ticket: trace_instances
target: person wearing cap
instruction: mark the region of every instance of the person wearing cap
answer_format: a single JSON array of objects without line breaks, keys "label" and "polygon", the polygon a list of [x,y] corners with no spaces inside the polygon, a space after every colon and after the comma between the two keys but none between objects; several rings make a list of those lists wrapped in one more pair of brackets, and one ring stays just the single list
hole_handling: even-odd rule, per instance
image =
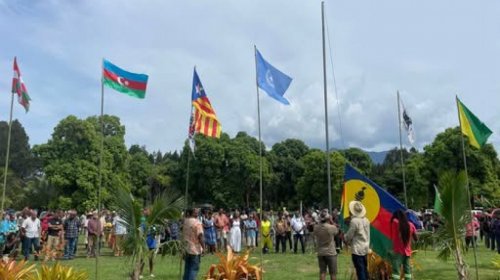
[{"label": "person wearing cap", "polygon": [[362,203],[358,201],[351,201],[349,204],[349,208],[351,219],[348,230],[344,237],[346,243],[351,247],[352,259],[356,272],[358,280],[368,280],[367,263],[367,255],[369,251],[370,239],[370,223],[366,217],[366,209]]},{"label": "person wearing cap", "polygon": [[320,214],[318,218],[320,223],[314,226],[313,234],[316,240],[316,246],[318,261],[320,272],[320,279],[325,280],[327,269],[331,280],[335,280],[337,272],[337,254],[334,240],[334,236],[338,233],[338,228],[332,223],[331,218],[327,210],[323,210]]}]

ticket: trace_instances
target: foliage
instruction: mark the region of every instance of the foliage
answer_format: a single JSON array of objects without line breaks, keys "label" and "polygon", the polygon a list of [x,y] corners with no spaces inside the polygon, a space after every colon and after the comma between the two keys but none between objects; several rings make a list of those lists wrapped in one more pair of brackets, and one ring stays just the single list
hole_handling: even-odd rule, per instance
[{"label": "foliage", "polygon": [[[370,279],[374,280],[378,280],[391,279],[392,275],[392,267],[390,263],[386,260],[385,260],[375,253],[373,252],[369,252],[367,256],[368,270],[368,275],[370,275]],[[404,275],[403,278],[404,280]]]},{"label": "foliage", "polygon": [[219,263],[211,265],[207,274],[205,277],[206,280],[238,280],[243,279],[256,280],[260,280],[262,276],[261,274],[263,273],[260,267],[256,265],[250,265],[248,261],[250,253],[247,249],[243,254],[239,255],[233,253],[232,249],[228,245],[227,256],[220,253],[216,253],[219,259]]},{"label": "foliage", "polygon": [[458,279],[467,279],[468,275],[467,266],[464,259],[464,243],[466,225],[470,220],[470,215],[468,211],[467,188],[466,174],[463,171],[457,174],[454,172],[446,172],[441,175],[439,185],[442,189],[441,192],[441,198],[443,202],[442,212],[443,226],[439,227],[435,235],[435,241],[437,245],[441,249],[437,257],[446,261],[452,255],[454,259],[458,276]]},{"label": "foliage", "polygon": [[[47,181],[57,189],[57,204],[65,202],[82,212],[96,207],[101,141],[100,123],[98,118],[92,117],[83,120],[73,116],[68,116],[57,125],[51,138],[46,144],[38,145],[33,148],[34,153],[42,165]],[[115,188],[127,186],[125,168],[128,155],[125,147],[124,138],[125,128],[121,126],[118,117],[104,115],[103,119],[104,125],[104,139],[102,199],[106,204],[110,199],[110,194]]]},{"label": "foliage", "polygon": [[[305,156],[300,159],[301,166],[304,166],[304,172],[302,177],[298,180],[297,191],[300,199],[303,200],[306,205],[312,205],[317,204],[324,207],[328,205],[327,185],[326,162],[325,152],[315,149],[309,151]],[[331,169],[332,191],[332,200],[336,202],[340,201],[340,196],[344,172],[344,168],[346,161],[344,157],[338,152],[330,152]]]},{"label": "foliage", "polygon": [[[114,208],[112,196],[119,188],[129,190],[140,205],[148,205],[166,189],[173,189],[184,194],[188,174],[189,199],[191,204],[209,203],[223,208],[258,207],[260,186],[260,161],[262,160],[262,175],[264,209],[298,208],[301,201],[305,207],[327,205],[326,172],[326,159],[323,151],[310,148],[300,139],[285,139],[268,149],[254,137],[244,132],[238,132],[233,138],[224,133],[217,139],[196,135],[194,152],[189,148],[187,140],[182,150],[164,153],[159,151],[149,152],[145,146],[133,145],[127,150],[124,139],[125,128],[117,117],[105,115],[102,120],[104,124],[104,146],[102,178],[102,196],[103,207]],[[22,209],[25,205],[34,208],[75,208],[81,212],[96,208],[101,140],[101,119],[95,116],[84,119],[68,116],[60,121],[54,129],[52,136],[47,142],[30,148],[28,136],[18,121],[13,122],[12,135],[11,162],[7,180],[6,208]],[[402,149],[405,165],[408,206],[414,209],[432,206],[434,198],[433,185],[437,184],[441,173],[448,170],[459,171],[463,166],[461,134],[458,128],[450,128],[437,135],[435,139],[420,152],[414,149]],[[367,154],[360,148],[351,148],[330,152],[333,204],[338,204],[344,175],[344,163],[348,162],[400,200],[404,201],[400,150],[396,148],[389,151],[383,163],[375,165]],[[476,206],[491,207],[500,203],[500,163],[493,145],[487,144],[480,149],[466,145],[466,156],[469,169],[470,187]],[[6,122],[0,122],[0,161],[5,159],[5,141],[8,128]],[[258,149],[263,148],[261,160]],[[5,170],[0,169],[0,178]],[[187,175],[188,158],[190,167]]]},{"label": "foliage", "polygon": [[30,280],[30,275],[34,272],[35,265],[29,265],[24,261],[17,262],[14,260],[2,260],[0,263],[0,279],[5,280]]},{"label": "foliage", "polygon": [[122,244],[125,254],[129,256],[132,264],[131,275],[131,279],[135,280],[139,279],[142,262],[155,253],[148,249],[146,241],[147,235],[154,227],[164,224],[165,220],[170,219],[180,219],[181,210],[184,205],[184,199],[172,190],[167,190],[155,198],[152,204],[147,207],[148,211],[148,215],[144,215],[142,204],[138,201],[125,189],[118,189],[115,194],[114,199],[114,203],[117,208],[117,212],[124,222],[127,229],[127,234]]},{"label": "foliage", "polygon": [[26,279],[31,280],[88,280],[89,278],[87,273],[83,271],[77,271],[72,267],[61,265],[58,261],[51,266],[44,264],[33,274]]}]

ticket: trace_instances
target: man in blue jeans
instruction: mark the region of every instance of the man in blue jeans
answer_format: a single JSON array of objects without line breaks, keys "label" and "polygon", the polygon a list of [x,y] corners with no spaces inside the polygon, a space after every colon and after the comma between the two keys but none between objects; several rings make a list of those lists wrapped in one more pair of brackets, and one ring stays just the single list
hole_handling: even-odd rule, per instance
[{"label": "man in blue jeans", "polygon": [[352,258],[353,263],[356,270],[357,278],[359,280],[368,280],[367,263],[367,255],[369,250],[370,238],[370,223],[366,217],[366,209],[360,201],[351,201],[349,204],[349,209],[351,216],[351,220],[349,224],[349,229],[344,237],[347,244],[351,246]]},{"label": "man in blue jeans", "polygon": [[183,227],[183,240],[186,245],[186,254],[184,257],[185,264],[183,280],[195,280],[197,276],[199,269],[204,246],[203,227],[200,221],[197,219],[198,215],[198,209],[187,209]]},{"label": "man in blue jeans", "polygon": [[80,223],[76,215],[76,211],[72,209],[69,213],[69,217],[65,221],[63,226],[65,239],[66,241],[64,253],[64,259],[66,260],[74,258],[75,252],[75,248],[77,244],[77,241]]}]

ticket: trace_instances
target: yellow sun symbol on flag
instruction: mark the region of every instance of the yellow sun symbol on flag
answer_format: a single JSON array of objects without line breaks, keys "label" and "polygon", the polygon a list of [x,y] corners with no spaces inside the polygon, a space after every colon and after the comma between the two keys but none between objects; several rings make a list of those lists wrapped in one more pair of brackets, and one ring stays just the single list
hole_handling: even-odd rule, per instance
[{"label": "yellow sun symbol on flag", "polygon": [[349,202],[356,200],[360,201],[365,207],[367,212],[366,216],[371,223],[376,218],[379,212],[380,208],[380,200],[378,194],[372,186],[366,182],[361,180],[354,179],[346,182],[344,187],[343,208],[343,217],[345,218],[349,217]]}]

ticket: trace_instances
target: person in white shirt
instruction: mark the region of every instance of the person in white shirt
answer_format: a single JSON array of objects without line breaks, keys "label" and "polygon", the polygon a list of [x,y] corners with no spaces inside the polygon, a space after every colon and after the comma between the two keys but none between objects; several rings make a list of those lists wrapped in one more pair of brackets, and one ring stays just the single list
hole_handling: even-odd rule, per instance
[{"label": "person in white shirt", "polygon": [[305,252],[304,237],[304,233],[306,226],[305,222],[302,216],[299,212],[296,212],[294,216],[291,220],[291,227],[293,231],[294,247],[293,249],[295,254],[297,253],[298,245],[298,241],[300,241],[302,253],[304,254]]},{"label": "person in white shirt", "polygon": [[40,248],[40,244],[41,226],[40,221],[37,217],[36,211],[32,210],[30,213],[30,217],[24,220],[21,227],[22,233],[24,236],[23,240],[24,244],[23,249],[23,254],[26,261],[28,260],[32,247],[34,247],[34,251],[36,252],[35,257],[35,261],[38,260],[38,252]]},{"label": "person in white shirt", "polygon": [[123,243],[122,245],[125,235],[127,234],[127,230],[125,221],[118,215],[120,214],[116,214],[114,218],[112,223],[113,225],[113,233],[115,237],[114,255],[117,256],[123,256]]},{"label": "person in white shirt", "polygon": [[356,271],[357,279],[360,280],[368,280],[367,261],[367,255],[370,249],[370,221],[366,217],[366,209],[362,203],[358,201],[351,201],[349,204],[349,209],[351,217],[351,220],[349,224],[349,229],[344,237],[346,243],[351,247],[352,259]]}]

